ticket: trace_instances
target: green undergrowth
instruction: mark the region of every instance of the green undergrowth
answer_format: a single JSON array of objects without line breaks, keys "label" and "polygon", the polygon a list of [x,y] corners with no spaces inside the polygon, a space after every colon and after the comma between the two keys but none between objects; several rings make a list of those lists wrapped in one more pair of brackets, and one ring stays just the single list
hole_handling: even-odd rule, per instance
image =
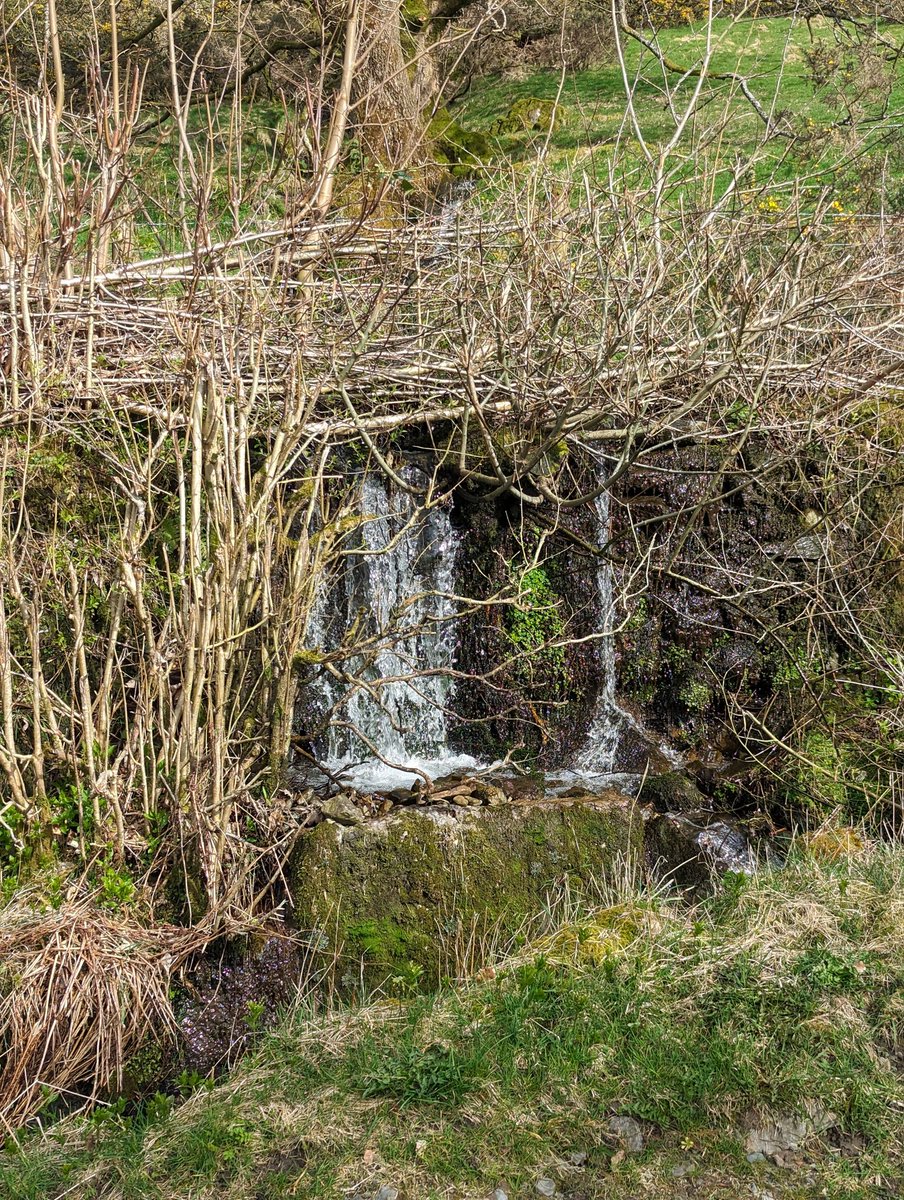
[{"label": "green undergrowth", "polygon": [[[429,996],[318,1015],[300,1009],[262,1037],[253,1053],[222,1083],[199,1087],[186,1101],[156,1096],[132,1112],[122,1105],[58,1122],[8,1143],[0,1161],[0,1196],[20,1199],[178,1197],[260,1200],[282,1197],[373,1197],[383,1185],[398,1189],[400,1200],[481,1199],[503,1186],[511,1198],[533,1196],[539,1178],[550,1178],[564,1197],[894,1196],[904,1183],[901,1146],[904,1129],[904,851],[874,847],[822,864],[801,851],[785,868],[750,880],[731,876],[720,895],[692,909],[663,894],[633,893],[602,909],[565,914],[514,956]],[[748,1159],[743,1133],[751,1124],[805,1113],[818,1114],[821,1128],[783,1167]],[[614,1115],[634,1117],[644,1130],[644,1149],[628,1154],[609,1124]]]}]

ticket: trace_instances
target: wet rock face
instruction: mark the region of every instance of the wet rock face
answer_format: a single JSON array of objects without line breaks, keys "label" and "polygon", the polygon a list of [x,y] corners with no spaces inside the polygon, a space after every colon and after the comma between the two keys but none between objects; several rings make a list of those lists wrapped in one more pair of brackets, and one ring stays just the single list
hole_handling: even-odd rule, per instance
[{"label": "wet rock face", "polygon": [[[527,520],[521,505],[506,497],[490,503],[475,499],[471,504],[460,498],[453,514],[460,538],[459,555],[463,568],[459,591],[484,602],[504,596],[504,603],[487,603],[466,614],[457,624],[456,669],[465,674],[452,693],[449,745],[486,763],[515,750],[523,761],[542,766],[557,766],[573,761],[583,748],[604,681],[599,644],[592,637],[599,619],[598,562],[592,551],[599,535],[593,505],[567,513],[559,530]],[[511,600],[520,590],[521,610],[517,617]],[[533,558],[541,543],[543,548],[537,564]]]},{"label": "wet rock face", "polygon": [[673,770],[656,775],[650,775],[645,778],[639,796],[643,800],[654,805],[659,812],[680,812],[700,810],[706,807],[705,798],[685,773]]},{"label": "wet rock face", "polygon": [[751,874],[756,868],[756,856],[742,828],[730,820],[721,820],[710,811],[659,813],[649,821],[646,840],[648,862],[654,873],[689,892],[704,895],[713,891],[721,877],[728,873]]},{"label": "wet rock face", "polygon": [[800,603],[794,579],[811,569],[812,539],[801,538],[801,512],[811,500],[796,481],[774,481],[771,492],[746,479],[745,461],[710,456],[697,447],[665,451],[623,478],[612,509],[616,565],[629,577],[646,558],[651,586],[627,614],[618,644],[618,692],[640,714],[643,724],[684,750],[702,750],[708,762],[714,748],[730,758],[739,750],[730,737],[724,746],[726,724],[723,689],[737,694],[738,701],[755,713],[774,701],[776,673],[781,661],[780,647],[763,637],[763,627],[794,618]]},{"label": "wet rock face", "polygon": [[505,805],[405,807],[359,828],[325,820],[304,839],[295,855],[289,878],[295,904],[295,924],[339,954],[335,973],[341,990],[349,995],[364,981],[398,991],[433,983],[470,965],[461,961],[470,937],[504,940],[518,931],[525,919],[540,912],[558,888],[567,885],[573,893],[592,888],[627,862],[639,862],[643,852],[645,813],[632,798],[601,799],[587,796],[563,801]]}]

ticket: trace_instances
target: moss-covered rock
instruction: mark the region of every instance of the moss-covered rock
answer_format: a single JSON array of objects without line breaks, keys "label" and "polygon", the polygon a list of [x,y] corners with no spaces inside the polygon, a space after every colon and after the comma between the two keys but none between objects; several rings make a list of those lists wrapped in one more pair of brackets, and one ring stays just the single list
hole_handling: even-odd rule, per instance
[{"label": "moss-covered rock", "polygon": [[573,891],[591,890],[626,861],[639,861],[642,853],[644,820],[640,808],[628,798],[585,798],[481,809],[407,808],[361,828],[348,828],[327,820],[315,828],[301,845],[294,859],[291,881],[299,927],[311,931],[319,944],[339,953],[339,981],[343,991],[352,991],[361,980],[403,990],[419,983],[431,984],[455,969],[453,946],[463,930],[493,930],[503,937],[516,933],[526,917],[541,911],[549,895],[565,884]]},{"label": "moss-covered rock", "polygon": [[469,175],[481,166],[489,162],[492,156],[492,145],[487,136],[479,131],[466,129],[453,118],[447,109],[443,108],[436,113],[428,125],[427,136],[433,147],[433,153],[437,161],[447,166],[452,175]]},{"label": "moss-covered rock", "polygon": [[685,773],[673,770],[657,774],[652,774],[644,779],[640,795],[643,801],[653,804],[659,812],[680,812],[699,811],[705,809],[707,800]]},{"label": "moss-covered rock", "polygon": [[547,98],[528,96],[516,100],[510,107],[500,123],[499,131],[503,133],[521,132],[526,130],[546,132],[551,129],[555,116],[555,101]]}]

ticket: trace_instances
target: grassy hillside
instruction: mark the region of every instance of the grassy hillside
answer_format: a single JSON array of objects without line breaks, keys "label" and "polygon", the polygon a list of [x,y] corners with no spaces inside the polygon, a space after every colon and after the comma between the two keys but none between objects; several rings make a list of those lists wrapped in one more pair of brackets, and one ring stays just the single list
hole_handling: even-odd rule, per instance
[{"label": "grassy hillside", "polygon": [[[904,208],[904,69],[897,60],[882,61],[892,91],[878,87],[877,61],[862,62],[854,52],[838,50],[828,22],[774,19],[714,22],[711,76],[729,72],[744,76],[761,105],[782,132],[763,145],[764,124],[731,80],[710,77],[704,83],[697,112],[685,129],[670,167],[674,197],[706,205],[725,188],[740,163],[744,195],[770,212],[783,187],[815,193],[828,188],[844,211]],[[564,75],[556,71],[477,79],[452,114],[464,129],[486,136],[481,148],[490,172],[527,171],[542,153],[548,166],[562,173],[574,168],[604,182],[611,172],[628,183],[643,169],[644,157],[627,113],[623,78],[614,56],[611,65]],[[272,103],[191,112],[191,137],[205,194],[198,203],[214,240],[277,223],[289,213],[309,174],[309,143],[304,139],[304,113]],[[187,170],[174,127],[149,113],[129,157],[127,174],[135,249],[146,255],[184,249],[178,179]],[[691,95],[698,80],[666,73],[651,52],[627,40],[626,69],[633,82],[638,122],[652,152],[671,138],[675,125],[664,85],[668,81],[676,108]],[[658,36],[662,54],[673,65],[693,68],[705,50],[706,30],[698,25],[662,30]],[[356,201],[361,195],[360,149],[350,144],[339,197]],[[93,150],[77,146],[74,152],[84,170],[95,167]],[[886,27],[881,33],[890,45],[900,40],[904,27]],[[820,88],[813,81],[814,71],[826,81]],[[806,58],[816,52],[815,68]]]},{"label": "grassy hillside", "polygon": [[904,1006],[904,852],[878,849],[832,862],[837,846],[825,837],[781,870],[751,880],[732,876],[725,894],[691,910],[663,896],[628,889],[599,908],[564,912],[504,960],[432,996],[318,1016],[303,1008],[261,1038],[256,1052],[217,1086],[183,1079],[188,1100],[159,1095],[133,1107],[120,1102],[86,1120],[72,1117],[7,1147],[0,1161],[0,1196],[18,1200],[206,1197],[232,1200],[396,1196],[404,1200],[485,1200],[497,1187],[513,1198],[538,1195],[537,1182],[549,1180],[560,1196],[595,1197],[867,1197],[899,1195],[904,1182]]},{"label": "grassy hillside", "polygon": [[[862,207],[862,194],[881,159],[898,178],[904,176],[901,148],[904,105],[904,73],[898,65],[887,64],[894,81],[890,95],[863,89],[856,56],[838,48],[828,22],[775,19],[713,22],[711,75],[734,73],[745,77],[759,103],[793,136],[772,138],[767,155],[754,166],[753,177],[760,182],[774,173],[776,180],[814,188],[833,187],[851,208]],[[477,79],[457,114],[464,125],[494,133],[498,155],[514,161],[532,159],[542,148],[558,168],[577,163],[592,176],[604,179],[616,157],[622,170],[638,164],[642,157],[635,131],[626,115],[625,86],[615,58],[609,66],[563,75],[549,70],[522,77]],[[727,169],[754,152],[764,133],[764,123],[731,80],[711,78],[704,82],[700,109],[683,134],[681,146],[696,149],[687,171],[700,168],[699,153]],[[679,100],[690,98],[699,80],[665,73],[653,54],[632,41],[626,41],[626,68],[634,87],[639,128],[653,150],[671,137],[676,127],[666,98],[666,79]],[[706,29],[697,25],[662,30],[658,36],[663,57],[672,64],[692,69],[705,51]],[[547,130],[548,110],[544,110],[537,128],[524,128],[534,99],[556,104],[551,128]],[[846,116],[843,97],[854,106],[854,125],[841,132],[829,127]],[[902,27],[889,27],[882,31],[889,42],[900,41]],[[814,84],[814,73],[827,80],[823,88]],[[862,139],[852,136],[858,123]],[[816,53],[814,68],[806,56]]]}]

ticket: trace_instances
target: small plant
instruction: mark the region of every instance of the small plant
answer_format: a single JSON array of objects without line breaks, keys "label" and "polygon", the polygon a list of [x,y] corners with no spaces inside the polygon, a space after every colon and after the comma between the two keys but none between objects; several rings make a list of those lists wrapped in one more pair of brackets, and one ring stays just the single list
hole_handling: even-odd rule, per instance
[{"label": "small plant", "polygon": [[258,1000],[247,1000],[245,1008],[245,1022],[250,1032],[255,1033],[261,1030],[266,1013],[266,1006],[265,1002]]},{"label": "small plant", "polygon": [[182,1069],[176,1080],[175,1084],[181,1096],[187,1098],[201,1090],[212,1090],[215,1082],[211,1075],[204,1076],[195,1070]]},{"label": "small plant", "polygon": [[679,694],[680,700],[690,711],[700,713],[708,708],[712,699],[711,689],[700,680],[690,680],[681,687]]},{"label": "small plant", "polygon": [[104,868],[100,882],[100,903],[111,909],[118,909],[128,906],[134,899],[136,890],[134,882],[126,870],[117,868],[109,862]]},{"label": "small plant", "polygon": [[398,1100],[403,1106],[417,1104],[439,1105],[449,1107],[457,1105],[476,1085],[475,1065],[467,1050],[434,1042],[422,1047],[407,1039],[395,1052],[387,1050],[363,1075],[360,1089],[365,1098],[385,1096]]},{"label": "small plant", "polygon": [[424,972],[423,966],[409,960],[391,979],[390,983],[394,994],[401,996],[415,996],[421,988]]},{"label": "small plant", "polygon": [[143,1106],[142,1113],[145,1123],[149,1125],[162,1124],[172,1113],[174,1105],[173,1097],[161,1092],[157,1092],[147,1100]]},{"label": "small plant", "polygon": [[830,995],[844,994],[870,985],[866,957],[840,956],[824,946],[816,945],[804,952],[793,965],[793,974],[815,992]]},{"label": "small plant", "polygon": [[80,833],[89,841],[93,834],[93,814],[88,791],[82,785],[72,784],[60,788],[48,798],[53,828],[58,837],[65,839],[74,834]]},{"label": "small plant", "polygon": [[516,670],[524,682],[530,684],[543,680],[555,690],[561,689],[567,680],[565,647],[557,642],[564,634],[564,625],[557,596],[545,569],[539,565],[523,572],[519,579],[517,605],[509,610],[507,634],[510,643],[519,655]]}]

